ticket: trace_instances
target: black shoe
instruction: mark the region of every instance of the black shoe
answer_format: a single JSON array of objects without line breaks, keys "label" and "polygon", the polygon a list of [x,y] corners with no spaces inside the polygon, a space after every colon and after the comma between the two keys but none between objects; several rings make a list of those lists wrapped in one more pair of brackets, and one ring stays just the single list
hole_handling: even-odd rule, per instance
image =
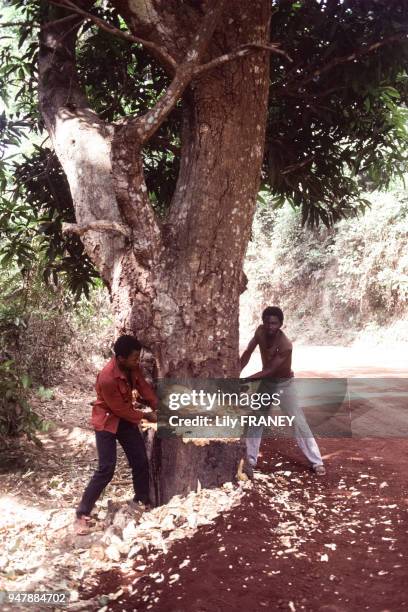
[{"label": "black shoe", "polygon": [[137,510],[143,512],[148,511],[153,508],[149,500],[146,500],[134,499],[127,502],[128,507],[133,510]]}]

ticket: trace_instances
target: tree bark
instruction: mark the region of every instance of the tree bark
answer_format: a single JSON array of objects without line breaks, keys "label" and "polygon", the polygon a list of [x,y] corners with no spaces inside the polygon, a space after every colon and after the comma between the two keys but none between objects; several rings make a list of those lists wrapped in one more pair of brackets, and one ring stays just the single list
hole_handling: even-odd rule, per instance
[{"label": "tree bark", "polygon": [[[260,177],[267,111],[269,53],[261,50],[194,75],[197,66],[249,43],[268,43],[270,0],[253,0],[250,11],[245,1],[203,3],[203,14],[191,12],[188,29],[185,14],[178,20],[176,2],[116,2],[134,34],[162,44],[178,64],[172,84],[157,106],[144,117],[131,119],[125,126],[107,126],[90,110],[77,84],[75,72],[75,32],[64,33],[62,46],[58,24],[43,29],[40,60],[40,97],[42,113],[69,182],[76,211],[78,230],[89,254],[99,269],[110,290],[118,332],[134,332],[156,356],[160,377],[234,377],[239,374],[238,349],[239,297],[243,281],[242,267],[251,227]],[[163,440],[155,442],[152,457],[156,501],[163,504],[174,494],[187,492],[198,485],[215,486],[233,478],[242,452],[240,443],[213,441],[200,445],[192,441]],[[180,172],[171,208],[163,224],[157,220],[148,200],[141,155],[143,144],[166,117],[181,95],[183,99],[182,150]]]}]

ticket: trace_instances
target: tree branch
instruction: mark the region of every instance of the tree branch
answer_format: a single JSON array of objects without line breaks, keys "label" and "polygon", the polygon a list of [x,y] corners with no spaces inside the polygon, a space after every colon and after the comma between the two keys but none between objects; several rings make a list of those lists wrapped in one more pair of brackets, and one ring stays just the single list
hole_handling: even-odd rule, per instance
[{"label": "tree branch", "polygon": [[133,119],[123,128],[127,131],[135,132],[138,140],[142,144],[151,138],[151,137],[165,120],[192,79],[198,64],[204,53],[213,34],[223,10],[226,0],[214,0],[203,19],[201,26],[193,41],[193,43],[186,55],[184,62],[179,65],[172,82],[164,94],[159,100],[155,106],[142,116]]},{"label": "tree branch", "polygon": [[205,64],[203,64],[197,67],[194,72],[194,76],[202,73],[208,70],[211,70],[223,64],[246,56],[257,51],[266,51],[280,55],[286,58],[289,62],[294,62],[287,53],[280,49],[277,44],[248,43],[229,53],[223,55]]},{"label": "tree branch", "polygon": [[[68,179],[75,209],[77,223],[64,226],[64,231],[80,235],[88,253],[106,281],[111,285],[114,281],[116,261],[130,245],[135,257],[146,265],[160,249],[160,230],[149,202],[140,197],[135,215],[139,223],[126,227],[127,218],[123,211],[116,188],[112,156],[114,127],[102,121],[96,113],[92,111],[79,81],[75,63],[77,32],[82,20],[81,16],[75,13],[74,28],[65,18],[66,4],[63,11],[58,9],[52,19],[42,26],[40,32],[39,75],[39,95],[41,112],[55,150]],[[142,163],[142,157],[138,156],[130,162],[135,167],[134,161]],[[87,0],[87,11],[94,0]],[[94,185],[96,173],[99,181]]]},{"label": "tree branch", "polygon": [[3,27],[14,27],[33,26],[38,27],[40,23],[33,21],[21,21],[19,22],[5,22],[1,23],[2,28]]},{"label": "tree branch", "polygon": [[94,23],[101,29],[113,35],[120,37],[129,42],[143,45],[146,49],[150,50],[159,60],[173,72],[176,70],[177,64],[173,58],[161,47],[150,41],[143,39],[121,30],[110,24],[98,17],[78,7],[75,3],[70,0],[48,0],[53,4],[62,8],[68,9],[85,18],[90,20]]},{"label": "tree branch", "polygon": [[301,162],[294,164],[290,165],[284,170],[280,173],[283,175],[289,174],[302,168],[310,163],[312,163],[316,155],[312,155],[307,158]]},{"label": "tree branch", "polygon": [[129,228],[123,224],[114,221],[106,220],[97,220],[84,225],[80,225],[72,223],[62,223],[62,230],[63,234],[75,234],[81,236],[89,231],[93,231],[114,232],[126,236],[128,239],[131,235]]},{"label": "tree branch", "polygon": [[331,94],[337,92],[347,89],[344,85],[342,86],[334,86],[327,89],[319,93],[309,93],[290,90],[285,91],[284,87],[277,89],[274,88],[273,93],[274,96],[281,96],[279,97],[287,96],[304,100],[310,100],[312,101],[326,97]]},{"label": "tree branch", "polygon": [[404,40],[408,40],[407,33],[392,36],[380,41],[378,41],[365,48],[361,48],[346,56],[335,58],[320,68],[316,69],[308,76],[298,81],[295,80],[291,83],[297,88],[301,87],[306,84],[318,78],[323,74],[329,71],[340,64],[347,63],[370,53],[385,45]]},{"label": "tree branch", "polygon": [[154,107],[141,116],[133,118],[123,125],[116,127],[115,136],[112,143],[112,161],[113,165],[116,196],[123,217],[140,237],[140,242],[144,240],[151,243],[158,242],[157,234],[160,234],[154,212],[149,201],[144,176],[141,153],[142,146],[153,136],[172,110],[192,78],[194,70],[201,59],[214,32],[224,7],[226,0],[211,0],[210,5],[190,48],[187,53],[184,61],[178,66],[174,77],[170,85]]},{"label": "tree branch", "polygon": [[[55,26],[55,25],[59,25],[70,22],[71,21],[78,18],[78,14],[77,13],[73,13],[73,14],[61,18],[56,20],[43,23],[41,27],[44,29],[51,28]],[[60,6],[62,5],[57,5]]]}]

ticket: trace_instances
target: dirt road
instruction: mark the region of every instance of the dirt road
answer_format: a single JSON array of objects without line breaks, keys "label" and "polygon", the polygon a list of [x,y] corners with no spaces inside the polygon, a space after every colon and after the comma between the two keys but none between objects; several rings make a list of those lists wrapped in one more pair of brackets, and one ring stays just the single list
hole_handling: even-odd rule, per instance
[{"label": "dirt road", "polygon": [[[400,345],[393,348],[377,346],[353,346],[349,347],[341,346],[304,346],[295,344],[294,346],[292,366],[296,377],[358,377],[362,378],[373,377],[383,377],[387,378],[408,377],[408,344]],[[259,352],[255,351],[249,364],[242,373],[243,376],[251,374],[261,368],[261,362]]]},{"label": "dirt road", "polygon": [[300,610],[326,612],[396,611],[408,609],[407,568],[408,531],[407,448],[405,440],[394,440],[389,444],[379,440],[326,440],[320,442],[328,469],[328,476],[319,479],[308,470],[293,443],[269,440],[263,445],[259,471],[254,485],[237,508],[217,519],[214,525],[202,527],[192,538],[177,542],[170,551],[142,571],[126,577],[104,573],[96,590],[83,596],[114,592],[120,587],[130,586],[132,594],[125,594],[107,610],[178,612],[214,612],[239,609],[250,612],[269,610]]}]

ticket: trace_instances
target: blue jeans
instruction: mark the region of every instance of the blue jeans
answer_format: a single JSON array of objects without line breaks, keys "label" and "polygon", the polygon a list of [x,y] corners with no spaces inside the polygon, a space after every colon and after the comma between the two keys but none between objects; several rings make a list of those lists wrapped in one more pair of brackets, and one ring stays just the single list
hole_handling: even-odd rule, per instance
[{"label": "blue jeans", "polygon": [[96,502],[104,489],[112,479],[116,467],[117,451],[117,439],[121,445],[125,453],[132,471],[132,476],[134,492],[134,501],[149,502],[149,479],[148,462],[143,438],[138,428],[129,422],[120,419],[116,434],[106,431],[95,431],[98,459],[98,467],[86,488],[76,512],[77,516],[85,515],[89,516]]}]

